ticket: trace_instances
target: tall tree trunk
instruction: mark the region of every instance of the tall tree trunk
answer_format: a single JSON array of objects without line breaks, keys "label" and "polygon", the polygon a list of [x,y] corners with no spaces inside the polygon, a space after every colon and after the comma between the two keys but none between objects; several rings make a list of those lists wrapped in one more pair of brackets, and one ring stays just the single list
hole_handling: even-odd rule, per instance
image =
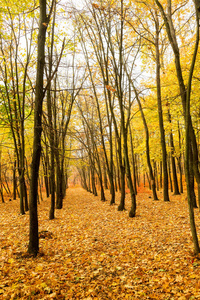
[{"label": "tall tree trunk", "polygon": [[151,185],[151,181],[147,172],[146,171],[146,175],[148,182],[150,191],[152,189]]},{"label": "tall tree trunk", "polygon": [[129,126],[130,143],[131,145],[131,159],[132,163],[133,175],[133,184],[135,193],[137,196],[137,189],[136,174],[135,156],[134,151],[133,142],[133,138],[131,130],[131,126]]},{"label": "tall tree trunk", "polygon": [[114,164],[114,186],[116,193],[118,191],[117,178],[118,175],[117,174],[116,166]]},{"label": "tall tree trunk", "polygon": [[189,166],[189,178],[190,188],[191,198],[192,204],[194,208],[197,208],[197,204],[195,192],[194,187],[194,173],[192,161],[193,161],[193,155],[191,147],[190,150],[190,154],[189,152],[190,157]]},{"label": "tall tree trunk", "polygon": [[[157,163],[158,162],[154,161],[154,174],[157,190],[158,192],[159,190],[159,183],[158,172]],[[153,186],[153,181],[152,183],[152,188]]]},{"label": "tall tree trunk", "polygon": [[170,187],[172,194],[173,192],[173,186],[171,174],[171,170],[170,159],[170,155],[168,158],[168,175],[170,183]]},{"label": "tall tree trunk", "polygon": [[117,152],[119,153],[119,158],[120,174],[120,180],[121,194],[120,203],[118,207],[118,211],[123,211],[125,208],[125,167],[123,163],[121,149]]},{"label": "tall tree trunk", "polygon": [[[116,172],[118,187],[119,191],[121,191],[121,182],[120,175],[119,160],[117,148],[117,143],[115,138],[115,143],[116,157]],[[115,189],[116,191],[116,188]]]},{"label": "tall tree trunk", "polygon": [[62,190],[62,176],[61,172],[60,163],[59,150],[57,149],[55,154],[56,160],[56,208],[58,209],[62,209],[63,205]]},{"label": "tall tree trunk", "polygon": [[131,210],[129,212],[129,217],[135,217],[136,213],[136,196],[133,185],[131,174],[129,159],[128,154],[127,137],[127,132],[124,132],[124,153],[125,157],[126,171],[126,175],[128,180],[129,186],[131,197]]},{"label": "tall tree trunk", "polygon": [[41,149],[41,144],[42,122],[42,108],[44,96],[43,85],[44,72],[45,58],[45,45],[47,25],[49,21],[46,11],[46,0],[39,0],[40,8],[40,18],[39,22],[38,43],[37,50],[38,48],[37,61],[36,89],[35,96],[35,102],[34,125],[34,134],[33,149],[31,171],[30,194],[30,215],[29,238],[29,242],[28,251],[30,254],[37,255],[39,248],[38,223],[37,201],[38,191],[38,183]]},{"label": "tall tree trunk", "polygon": [[97,193],[97,192],[95,180],[95,171],[93,166],[91,164],[91,178],[92,188],[92,192],[94,195],[95,196],[99,195]]},{"label": "tall tree trunk", "polygon": [[[187,192],[188,206],[189,210],[190,224],[192,236],[193,238],[194,250],[196,254],[200,253],[200,250],[198,238],[195,222],[194,212],[192,200],[191,187],[190,178],[190,174],[191,166],[190,168],[191,160],[190,162],[191,152],[190,145],[191,139],[190,141],[191,135],[190,137],[192,123],[191,125],[190,103],[191,91],[193,73],[197,55],[199,42],[199,6],[197,11],[197,7],[196,0],[195,0],[196,16],[196,41],[190,70],[188,82],[187,93],[186,101],[185,114],[185,123],[186,127],[185,134],[185,172],[186,178]],[[196,164],[198,161],[197,159]],[[198,179],[198,175],[197,178],[195,179]],[[198,169],[197,172],[198,174]]]},{"label": "tall tree trunk", "polygon": [[180,153],[178,159],[177,157],[178,162],[179,174],[180,180],[179,178],[180,184],[180,192],[183,193],[183,182],[182,178],[183,174],[182,165],[182,157],[181,150],[182,146],[181,137],[181,133],[179,124],[179,120],[178,123],[178,128],[179,144],[179,149]]},{"label": "tall tree trunk", "polygon": [[51,39],[51,43],[50,48],[48,48],[49,65],[48,76],[49,83],[47,89],[47,102],[48,122],[49,135],[50,147],[50,162],[51,160],[50,169],[51,190],[51,205],[49,213],[49,219],[51,220],[55,218],[55,187],[56,189],[55,182],[55,156],[54,158],[55,146],[54,138],[53,117],[52,108],[53,104],[51,92],[51,81],[50,79],[52,75],[52,61],[53,55],[54,35],[55,18],[56,12],[56,3],[54,7],[53,20],[52,30]]},{"label": "tall tree trunk", "polygon": [[198,200],[199,210],[200,212],[200,184],[198,184]]},{"label": "tall tree trunk", "polygon": [[17,185],[16,170],[16,159],[14,158],[13,173],[13,200],[16,200],[16,195]]},{"label": "tall tree trunk", "polygon": [[47,179],[49,179],[48,176],[48,172],[49,168],[48,167],[48,159],[47,155],[46,158],[44,153],[43,151],[42,160],[43,165],[44,179],[46,193],[46,197],[49,198],[50,190],[49,180]]},{"label": "tall tree trunk", "polygon": [[24,199],[25,211],[29,211],[28,197],[27,192],[27,188],[25,178],[24,179],[24,184],[23,182],[24,188]]},{"label": "tall tree trunk", "polygon": [[[174,149],[175,149],[174,145],[174,141],[172,132],[172,128],[170,131],[170,139],[171,155],[171,159],[172,171],[173,177],[174,191],[174,195],[180,195],[178,184],[177,174],[176,167],[175,159],[174,154]],[[172,123],[170,110],[168,108],[168,120],[171,126]]]},{"label": "tall tree trunk", "polygon": [[135,171],[136,179],[136,183],[139,188],[140,185],[140,174],[139,167],[140,169],[139,162],[139,155],[137,154],[134,155],[135,167]]},{"label": "tall tree trunk", "polygon": [[[154,200],[158,200],[157,194],[156,191],[155,177],[154,176],[152,167],[151,162],[150,155],[149,138],[149,132],[146,120],[142,107],[141,102],[139,98],[139,96],[136,89],[132,82],[132,85],[134,89],[136,97],[136,98],[139,108],[143,122],[144,127],[145,131],[146,143],[146,151],[147,163],[149,170],[149,172],[152,184],[152,188],[153,196]],[[132,143],[131,144],[132,146]],[[157,185],[158,187],[158,184]]]},{"label": "tall tree trunk", "polygon": [[90,172],[91,167],[88,167],[88,190],[91,194],[92,193],[91,184],[91,170]]},{"label": "tall tree trunk", "polygon": [[162,173],[163,168],[162,167],[162,161],[160,161],[160,188],[164,187],[163,186],[163,182]]},{"label": "tall tree trunk", "polygon": [[20,193],[20,214],[24,215],[25,214],[24,201],[24,184],[22,172],[21,168],[19,168],[18,171],[19,175],[19,179]]},{"label": "tall tree trunk", "polygon": [[162,152],[163,172],[163,176],[164,180],[163,185],[163,193],[164,201],[169,201],[168,182],[167,162],[167,155],[165,137],[165,133],[163,119],[162,102],[161,95],[161,91],[160,72],[160,59],[159,40],[159,23],[157,15],[156,16],[156,36],[155,40],[156,54],[156,78],[157,94],[158,114],[159,118],[159,122],[161,141]]},{"label": "tall tree trunk", "polygon": [[2,151],[0,148],[0,191],[2,202],[3,203],[5,203],[3,193],[2,177],[2,163],[1,159],[2,155]]},{"label": "tall tree trunk", "polygon": [[108,185],[107,174],[105,161],[103,158],[103,170],[104,184],[105,189],[108,189]]}]

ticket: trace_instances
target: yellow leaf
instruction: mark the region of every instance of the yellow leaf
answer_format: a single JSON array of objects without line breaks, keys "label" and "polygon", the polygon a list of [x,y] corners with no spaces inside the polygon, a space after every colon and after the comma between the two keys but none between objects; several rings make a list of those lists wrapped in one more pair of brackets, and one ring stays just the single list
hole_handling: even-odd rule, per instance
[{"label": "yellow leaf", "polygon": [[43,288],[46,288],[47,286],[47,284],[46,283],[42,283],[39,285]]},{"label": "yellow leaf", "polygon": [[190,274],[192,273],[189,274],[190,278],[194,278],[192,279],[196,278],[196,274]]}]

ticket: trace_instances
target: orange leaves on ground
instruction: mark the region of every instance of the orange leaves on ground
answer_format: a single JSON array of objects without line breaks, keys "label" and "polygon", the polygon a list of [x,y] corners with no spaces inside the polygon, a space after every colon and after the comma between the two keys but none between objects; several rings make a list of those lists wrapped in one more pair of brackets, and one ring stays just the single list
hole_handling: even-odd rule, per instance
[{"label": "orange leaves on ground", "polygon": [[[89,299],[160,299],[198,299],[200,295],[200,259],[191,254],[193,247],[191,240],[187,206],[187,201],[181,196],[171,196],[171,203],[162,202],[162,193],[158,193],[160,201],[153,202],[143,187],[137,196],[138,207],[136,216],[133,220],[127,217],[131,205],[130,194],[126,195],[126,205],[127,211],[117,212],[117,206],[110,206],[108,201],[104,203],[98,198],[78,188],[68,189],[63,210],[56,210],[56,220],[48,221],[49,200],[42,201],[39,208],[40,253],[35,259],[26,253],[28,244],[29,220],[28,213],[24,216],[19,215],[19,200],[0,204],[0,238],[1,242],[0,261],[0,299]],[[200,225],[199,213],[195,211],[198,229]],[[117,205],[120,201],[120,194],[117,193]],[[106,191],[107,201],[111,195]]]}]

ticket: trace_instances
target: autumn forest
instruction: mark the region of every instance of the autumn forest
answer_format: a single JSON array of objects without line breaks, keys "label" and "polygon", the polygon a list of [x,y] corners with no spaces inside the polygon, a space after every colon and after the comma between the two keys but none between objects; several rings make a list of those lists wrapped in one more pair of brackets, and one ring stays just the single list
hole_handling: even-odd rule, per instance
[{"label": "autumn forest", "polygon": [[200,247],[199,243],[200,225],[200,111],[199,93],[200,83],[199,47],[200,1],[145,0],[141,1],[125,0],[85,1],[43,0],[26,1],[2,0],[0,10],[0,232],[0,299],[143,299],[168,299],[191,300],[200,298]]}]

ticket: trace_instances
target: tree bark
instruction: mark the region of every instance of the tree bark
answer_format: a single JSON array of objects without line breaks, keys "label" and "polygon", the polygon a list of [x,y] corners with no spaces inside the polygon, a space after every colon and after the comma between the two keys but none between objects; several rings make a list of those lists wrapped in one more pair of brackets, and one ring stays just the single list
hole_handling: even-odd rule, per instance
[{"label": "tree bark", "polygon": [[168,182],[167,162],[167,155],[165,137],[165,133],[163,119],[162,103],[161,94],[160,72],[160,61],[159,42],[159,28],[158,17],[156,20],[156,36],[155,40],[156,54],[156,75],[157,95],[157,100],[158,108],[159,122],[161,141],[162,152],[163,172],[163,176],[164,180],[163,185],[163,193],[164,201],[169,201]]},{"label": "tree bark", "polygon": [[[174,155],[174,151],[175,147],[174,146],[174,142],[172,130],[170,130],[170,141],[171,153],[171,157],[172,173],[173,177],[174,191],[174,195],[180,195],[178,183],[176,167],[175,159]],[[172,123],[170,110],[168,108],[168,120],[171,126]]]},{"label": "tree bark", "polygon": [[28,252],[36,256],[39,250],[38,220],[37,204],[38,188],[38,183],[41,149],[41,144],[42,122],[42,108],[44,96],[43,85],[44,74],[45,56],[45,46],[47,25],[49,21],[46,11],[46,0],[39,0],[40,8],[40,18],[39,23],[38,42],[37,49],[38,47],[37,62],[36,89],[35,96],[35,102],[34,125],[34,133],[33,150],[31,170],[30,195],[30,214],[29,237],[29,241]]}]

